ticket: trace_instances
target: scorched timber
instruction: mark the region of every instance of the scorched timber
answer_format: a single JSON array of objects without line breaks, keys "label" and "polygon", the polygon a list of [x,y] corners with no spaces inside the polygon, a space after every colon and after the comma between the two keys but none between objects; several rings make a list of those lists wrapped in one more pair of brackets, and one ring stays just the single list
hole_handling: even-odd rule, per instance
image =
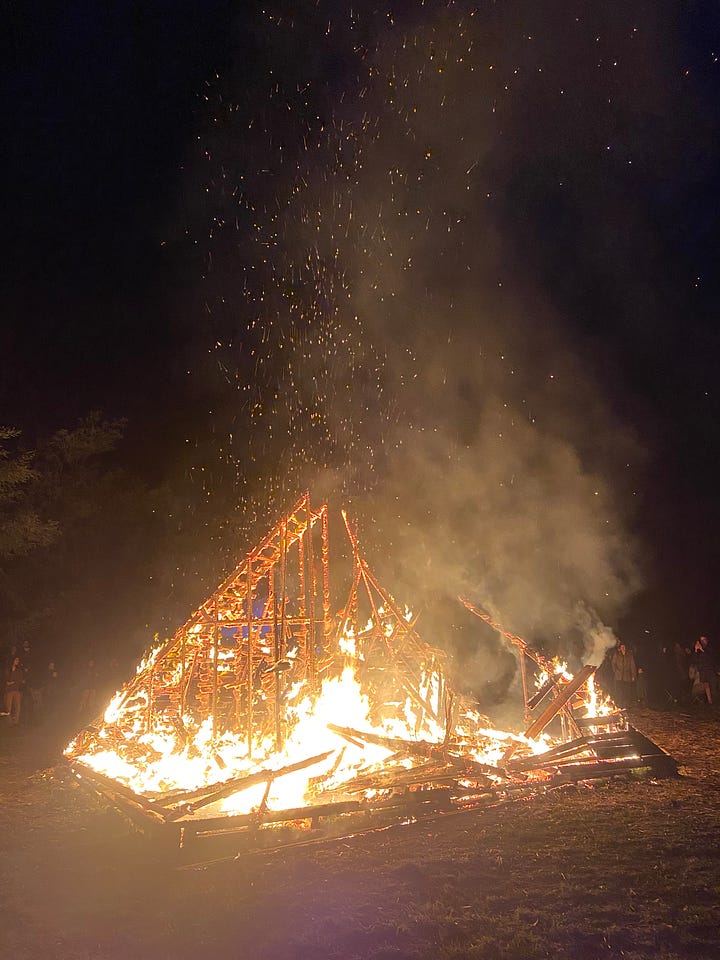
[{"label": "scorched timber", "polygon": [[267,769],[227,782],[212,792],[201,797],[193,802],[181,805],[179,809],[168,814],[167,819],[172,820],[195,813],[197,810],[230,796],[263,783],[270,783],[281,777],[319,763],[329,758],[333,751],[326,752],[278,769]]},{"label": "scorched timber", "polygon": [[435,744],[424,741],[412,741],[399,738],[392,738],[353,729],[340,727],[334,724],[328,724],[329,729],[352,742],[362,741],[383,747],[398,753],[404,753],[410,756],[431,757],[444,757],[457,768],[461,768],[467,772],[468,776],[472,773],[483,774],[501,774],[500,768],[491,765],[480,763],[468,756],[456,755],[449,752],[444,744]]},{"label": "scorched timber", "polygon": [[[625,714],[610,701],[595,697],[592,665],[584,666],[575,677],[466,600],[464,605],[512,644],[518,655],[525,710],[525,737],[490,730],[475,701],[455,688],[448,670],[449,654],[424,642],[416,628],[417,618],[382,586],[362,554],[355,525],[342,513],[353,556],[350,593],[332,617],[327,503],[314,510],[306,493],[173,634],[151,650],[99,719],[79,733],[65,751],[76,777],[149,832],[199,850],[205,839],[236,843],[241,850],[294,845],[298,837],[339,835],[506,803],[575,781],[605,778],[643,768],[658,776],[676,773],[674,761],[629,726]],[[219,814],[221,801],[237,794],[237,814]],[[376,763],[372,747],[382,747],[390,756]],[[131,767],[120,783],[107,774]],[[299,777],[274,785],[289,773]],[[348,553],[332,551],[339,563]],[[181,786],[211,780],[195,789]]]},{"label": "scorched timber", "polygon": [[525,732],[525,736],[530,739],[536,738],[588,680],[595,671],[596,667],[586,664],[573,679],[569,681],[560,689],[555,697],[540,715],[528,728]]}]

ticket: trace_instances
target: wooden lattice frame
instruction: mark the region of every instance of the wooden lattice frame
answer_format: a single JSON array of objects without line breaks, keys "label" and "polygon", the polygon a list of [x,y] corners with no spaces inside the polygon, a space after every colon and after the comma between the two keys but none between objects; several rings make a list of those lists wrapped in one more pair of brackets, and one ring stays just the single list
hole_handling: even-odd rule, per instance
[{"label": "wooden lattice frame", "polygon": [[[169,717],[182,735],[183,716],[190,712],[198,723],[211,719],[213,739],[224,726],[245,732],[249,754],[257,741],[273,735],[278,749],[284,739],[282,697],[290,683],[307,682],[311,690],[316,687],[319,661],[326,660],[331,636],[327,504],[313,510],[307,492],[254,549],[248,554],[126,686],[118,710],[139,696],[146,701],[145,729],[150,733],[161,716],[165,722]],[[102,719],[90,726],[97,729]]]}]

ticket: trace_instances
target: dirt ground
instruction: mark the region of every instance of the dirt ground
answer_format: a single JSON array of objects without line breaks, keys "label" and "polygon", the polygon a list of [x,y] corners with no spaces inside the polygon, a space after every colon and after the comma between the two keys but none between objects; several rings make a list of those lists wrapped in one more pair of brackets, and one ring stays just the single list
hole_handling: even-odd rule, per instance
[{"label": "dirt ground", "polygon": [[720,711],[697,707],[681,713],[633,713],[634,724],[680,761],[683,776],[667,782],[629,778],[594,787],[579,787],[499,808],[454,815],[317,846],[249,856],[194,869],[171,866],[142,836],[54,769],[65,735],[60,728],[0,729],[0,956],[21,960],[85,960],[247,958],[254,960],[435,958],[593,960],[597,958],[716,958],[720,953]]}]

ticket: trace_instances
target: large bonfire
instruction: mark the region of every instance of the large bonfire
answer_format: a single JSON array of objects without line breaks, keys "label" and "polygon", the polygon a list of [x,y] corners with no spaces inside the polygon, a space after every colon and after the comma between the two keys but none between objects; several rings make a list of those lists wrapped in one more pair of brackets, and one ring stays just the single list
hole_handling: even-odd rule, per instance
[{"label": "large bonfire", "polygon": [[313,510],[306,494],[169,640],[156,646],[139,665],[135,676],[112,698],[103,715],[77,735],[65,752],[76,774],[118,805],[154,823],[246,828],[286,822],[315,824],[320,817],[394,810],[466,808],[543,786],[609,774],[670,759],[628,727],[625,714],[595,691],[592,664],[571,675],[564,664],[547,660],[466,600],[465,605],[501,632],[519,651],[527,727],[518,733],[498,731],[449,680],[445,653],[420,639],[411,610],[400,607],[378,581],[362,554],[352,525],[343,513],[352,553],[353,579],[344,608],[331,616],[327,504]]}]

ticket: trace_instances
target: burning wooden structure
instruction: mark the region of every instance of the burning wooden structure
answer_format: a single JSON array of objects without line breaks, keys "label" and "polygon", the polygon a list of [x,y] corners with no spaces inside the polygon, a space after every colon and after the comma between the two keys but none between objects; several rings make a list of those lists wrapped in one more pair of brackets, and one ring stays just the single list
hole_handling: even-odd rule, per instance
[{"label": "burning wooden structure", "polygon": [[230,842],[249,848],[327,837],[383,824],[498,803],[574,781],[601,778],[643,767],[660,776],[677,772],[673,759],[629,726],[624,712],[594,690],[594,666],[584,666],[575,677],[505,630],[469,601],[463,603],[519,649],[526,718],[525,733],[498,732],[450,682],[445,654],[421,640],[411,611],[401,608],[375,576],[361,550],[356,532],[343,512],[352,555],[353,580],[345,604],[335,618],[331,614],[327,504],[314,509],[307,493],[170,638],[152,651],[98,719],[78,734],[65,752],[75,776],[150,831],[159,832],[191,856],[213,844]]}]

